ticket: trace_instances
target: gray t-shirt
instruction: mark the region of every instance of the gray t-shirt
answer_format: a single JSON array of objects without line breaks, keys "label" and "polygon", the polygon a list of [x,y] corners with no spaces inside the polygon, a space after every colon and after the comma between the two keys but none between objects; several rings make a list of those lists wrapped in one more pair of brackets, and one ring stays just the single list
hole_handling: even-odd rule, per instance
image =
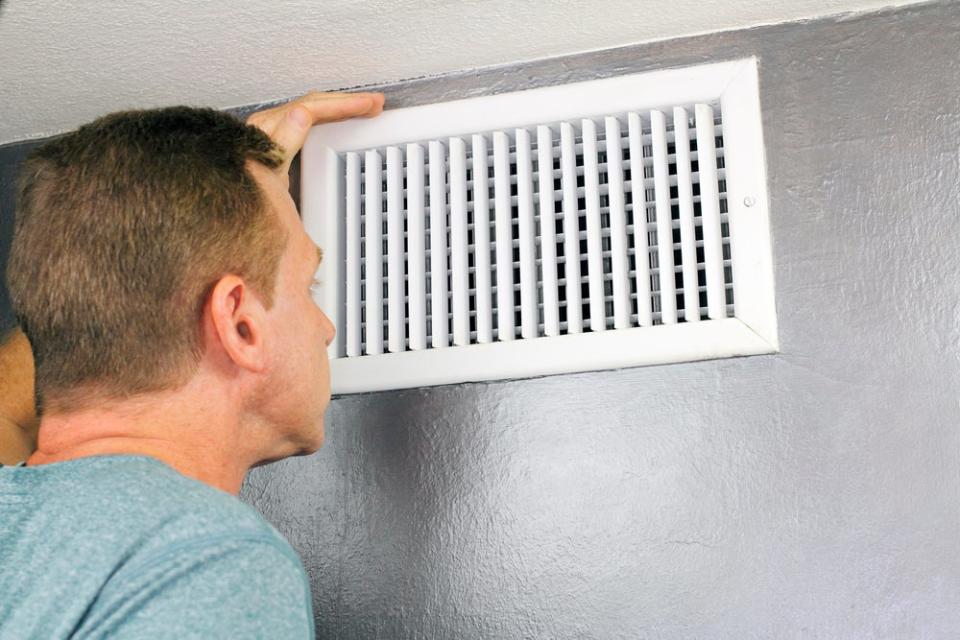
[{"label": "gray t-shirt", "polygon": [[0,466],[0,639],[123,638],[314,638],[314,627],[310,591],[302,563],[286,540],[258,513],[235,497],[185,476],[156,459],[144,456],[106,455],[37,466]]}]

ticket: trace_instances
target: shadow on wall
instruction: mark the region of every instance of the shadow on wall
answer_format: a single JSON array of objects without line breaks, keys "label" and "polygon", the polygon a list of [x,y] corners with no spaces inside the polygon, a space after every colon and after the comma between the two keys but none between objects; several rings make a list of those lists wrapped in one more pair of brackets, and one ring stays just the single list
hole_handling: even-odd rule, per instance
[{"label": "shadow on wall", "polygon": [[26,157],[41,141],[22,142],[0,147],[0,336],[15,326],[15,321],[6,286],[6,268],[13,232],[17,173],[22,162]]}]

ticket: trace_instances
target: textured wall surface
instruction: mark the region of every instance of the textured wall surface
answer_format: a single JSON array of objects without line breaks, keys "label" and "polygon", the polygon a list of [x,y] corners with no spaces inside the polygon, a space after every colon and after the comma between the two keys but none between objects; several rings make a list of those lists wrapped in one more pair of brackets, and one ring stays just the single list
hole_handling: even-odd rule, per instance
[{"label": "textured wall surface", "polygon": [[52,2],[48,0],[0,0],[0,143],[52,134],[77,126],[101,114],[123,108],[160,106],[172,103],[200,104],[223,108],[296,95],[310,88],[331,89],[409,78],[735,28],[913,3],[919,0],[537,0],[323,0],[125,0],[121,2]]},{"label": "textured wall surface", "polygon": [[960,633],[960,98],[960,3],[943,3],[854,18],[761,28],[532,63],[495,71],[419,81],[388,88],[391,105],[407,105],[683,64],[757,55],[760,62],[781,348],[779,355],[526,380],[340,397],[328,413],[326,446],[318,453],[252,471],[242,495],[266,514],[302,554],[312,580],[319,638],[949,638]]}]

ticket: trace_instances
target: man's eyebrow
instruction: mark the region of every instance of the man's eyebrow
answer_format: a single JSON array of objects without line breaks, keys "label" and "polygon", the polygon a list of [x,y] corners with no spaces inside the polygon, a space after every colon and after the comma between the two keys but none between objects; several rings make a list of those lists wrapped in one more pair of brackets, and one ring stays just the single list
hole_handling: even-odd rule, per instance
[{"label": "man's eyebrow", "polygon": [[317,264],[318,268],[319,266],[322,262],[323,258],[323,250],[318,245],[314,245],[317,253]]}]

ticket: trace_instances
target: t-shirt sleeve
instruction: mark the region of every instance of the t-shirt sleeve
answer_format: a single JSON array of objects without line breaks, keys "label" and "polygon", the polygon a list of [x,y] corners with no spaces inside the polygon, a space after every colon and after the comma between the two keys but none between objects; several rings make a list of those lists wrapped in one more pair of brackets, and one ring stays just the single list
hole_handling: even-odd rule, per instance
[{"label": "t-shirt sleeve", "polygon": [[106,585],[73,638],[272,638],[311,639],[315,636],[309,587],[301,561],[288,546],[264,536],[243,538],[231,537],[205,538],[178,544],[153,554],[142,562],[132,562],[119,571]]}]

